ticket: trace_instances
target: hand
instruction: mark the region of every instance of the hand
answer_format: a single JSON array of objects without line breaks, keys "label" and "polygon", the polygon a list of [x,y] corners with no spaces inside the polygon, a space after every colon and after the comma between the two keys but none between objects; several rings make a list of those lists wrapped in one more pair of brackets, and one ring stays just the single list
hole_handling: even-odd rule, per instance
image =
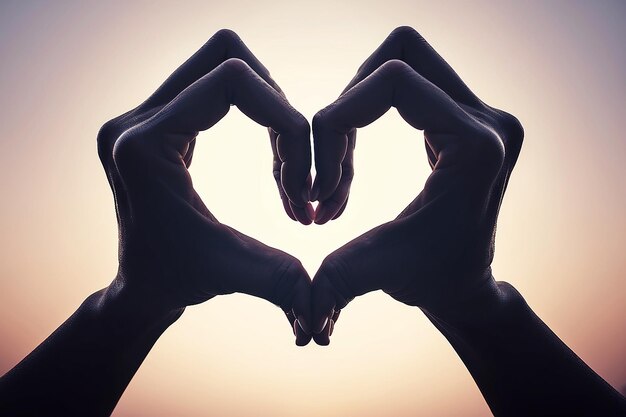
[{"label": "hand", "polygon": [[397,218],[370,231],[350,242],[327,257],[314,278],[312,292],[312,324],[316,343],[327,344],[340,311],[356,296],[381,289],[402,303],[420,307],[434,314],[445,314],[469,305],[477,294],[497,293],[490,266],[493,259],[495,231],[499,207],[522,144],[523,129],[515,117],[485,104],[474,95],[457,75],[414,29],[402,27],[395,30],[365,62],[346,90],[336,101],[319,112],[313,120],[313,129],[317,175],[313,186],[312,199],[320,201],[314,222],[322,224],[340,215],[347,201],[353,172],[352,157],[357,129],[373,122],[393,106],[407,123],[424,132],[427,154],[432,171],[421,193]]},{"label": "hand", "polygon": [[292,108],[268,72],[233,32],[222,30],[217,33],[193,56],[171,75],[153,95],[136,108],[106,123],[98,135],[98,151],[114,195],[119,229],[119,271],[105,298],[119,307],[136,310],[143,314],[167,314],[173,311],[181,313],[185,306],[202,302],[216,295],[240,292],[264,298],[282,308],[297,336],[297,344],[306,344],[310,339],[299,326],[307,327],[310,311],[310,279],[298,260],[283,252],[269,247],[217,221],[194,190],[188,168],[191,162],[197,133],[211,127],[227,114],[231,105],[235,105],[250,118],[269,129],[274,158],[274,172],[285,209],[290,217],[306,224],[311,222],[312,210],[308,197],[310,182],[310,128],[305,118]]}]

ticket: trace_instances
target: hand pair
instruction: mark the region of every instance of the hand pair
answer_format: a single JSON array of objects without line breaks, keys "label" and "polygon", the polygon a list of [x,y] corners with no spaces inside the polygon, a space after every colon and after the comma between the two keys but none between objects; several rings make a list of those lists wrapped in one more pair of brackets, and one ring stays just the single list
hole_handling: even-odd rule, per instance
[{"label": "hand pair", "polygon": [[[220,30],[143,104],[105,124],[98,135],[98,150],[115,198],[119,230],[119,272],[107,295],[124,307],[150,315],[169,314],[218,295],[239,292],[261,297],[281,307],[294,331],[297,345],[305,345],[313,338],[318,344],[327,345],[341,309],[357,296],[380,288],[401,302],[428,310],[433,315],[456,314],[478,294],[497,292],[490,270],[494,249],[495,223],[504,191],[521,146],[523,131],[515,117],[482,103],[416,31],[405,27],[396,29],[366,61],[338,99],[315,115],[312,122],[317,176],[312,185],[309,122],[291,106],[266,69],[232,31]],[[352,160],[357,129],[370,124],[393,106],[412,127],[423,130],[429,162],[433,170],[419,196],[395,219],[368,232],[327,256],[312,281],[298,260],[218,222],[195,191],[188,171],[198,133],[216,124],[228,111],[234,104],[247,116],[268,129],[274,157],[274,174],[286,214],[304,224],[322,224],[341,215],[347,203],[353,172]],[[315,212],[310,201],[320,201]]]}]

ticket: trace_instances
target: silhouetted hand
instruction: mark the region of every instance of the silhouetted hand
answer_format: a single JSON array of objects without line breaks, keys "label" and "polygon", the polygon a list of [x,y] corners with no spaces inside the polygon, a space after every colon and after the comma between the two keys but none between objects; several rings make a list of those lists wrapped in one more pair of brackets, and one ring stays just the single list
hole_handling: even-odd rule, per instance
[{"label": "silhouetted hand", "polygon": [[[211,127],[227,114],[231,105],[235,105],[250,118],[269,129],[274,157],[276,179],[287,214],[305,224],[311,223],[312,211],[308,198],[310,183],[310,129],[307,120],[290,105],[267,71],[232,31],[222,30],[182,66],[143,104],[105,124],[98,136],[99,154],[114,194],[119,228],[119,273],[106,294],[122,308],[140,309],[148,313],[167,312],[205,301],[216,295],[238,292],[261,297],[281,307],[295,331],[297,317],[305,327],[310,310],[310,279],[298,260],[283,252],[267,246],[217,221],[195,191],[188,171],[197,134]],[[224,181],[238,173],[236,155],[230,155],[233,171],[224,173]],[[311,339],[300,331],[299,345]]]},{"label": "silhouetted hand", "polygon": [[[187,305],[203,302],[216,295],[239,292],[261,297],[281,307],[285,313],[300,345],[307,344],[311,337],[303,331],[310,319],[310,278],[298,260],[283,252],[269,247],[218,222],[202,202],[194,188],[188,171],[197,134],[218,122],[234,104],[250,118],[269,129],[274,157],[275,176],[287,214],[307,225],[314,213],[309,201],[311,149],[309,124],[303,116],[291,107],[267,71],[232,31],[222,30],[210,39],[205,46],[173,73],[153,95],[138,107],[106,123],[98,134],[98,151],[114,195],[119,231],[119,269],[111,285],[87,297],[77,310],[42,343],[0,379],[0,415],[106,416],[110,414],[135,373],[159,337],[182,313]],[[232,176],[237,174],[237,155],[229,155],[233,165]]]},{"label": "silhouetted hand", "polygon": [[476,295],[497,291],[490,267],[493,258],[496,221],[502,197],[522,144],[523,129],[515,117],[487,105],[477,98],[447,64],[414,29],[403,27],[395,30],[365,62],[346,90],[336,101],[319,112],[313,120],[317,175],[313,186],[312,199],[319,200],[315,222],[322,224],[340,215],[346,203],[353,173],[352,160],[356,129],[372,123],[391,107],[395,107],[406,122],[424,132],[427,154],[432,170],[421,193],[397,218],[370,231],[350,242],[327,257],[313,280],[312,298],[314,339],[320,344],[327,344],[340,310],[356,296],[381,289],[404,304],[420,307],[436,315],[460,308]]}]

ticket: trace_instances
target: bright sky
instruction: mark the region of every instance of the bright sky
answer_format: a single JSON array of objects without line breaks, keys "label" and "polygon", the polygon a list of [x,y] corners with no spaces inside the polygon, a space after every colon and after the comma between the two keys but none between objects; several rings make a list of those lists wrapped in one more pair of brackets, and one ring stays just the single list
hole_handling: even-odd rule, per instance
[{"label": "bright sky", "polygon": [[[115,275],[117,234],[112,198],[96,154],[95,137],[101,123],[139,104],[180,64],[221,27],[234,29],[268,68],[296,108],[309,118],[336,98],[362,62],[397,25],[412,25],[430,42],[485,102],[515,114],[525,126],[526,140],[500,215],[494,274],[516,286],[539,315],[583,359],[614,386],[626,387],[626,258],[622,252],[626,244],[626,144],[622,129],[626,114],[625,3],[618,1],[485,2],[367,1],[188,1],[62,2],[11,0],[0,3],[0,196],[0,374],[10,369],[74,311],[87,295],[107,285]],[[221,297],[189,310],[158,342],[120,402],[115,416],[362,416],[485,416],[489,412],[473,381],[449,345],[418,310],[397,303],[383,294],[369,294],[351,303],[342,314],[329,348],[296,348],[282,312],[266,302],[241,295]],[[191,173],[198,190],[219,220],[301,259],[312,276],[325,255],[362,232],[394,217],[419,192],[429,171],[420,134],[404,123],[394,110],[358,134],[356,173],[349,206],[340,220],[321,227],[297,225],[283,213],[271,173],[271,154],[265,131],[234,110],[217,126],[200,137]],[[225,183],[225,171],[240,173]]]}]

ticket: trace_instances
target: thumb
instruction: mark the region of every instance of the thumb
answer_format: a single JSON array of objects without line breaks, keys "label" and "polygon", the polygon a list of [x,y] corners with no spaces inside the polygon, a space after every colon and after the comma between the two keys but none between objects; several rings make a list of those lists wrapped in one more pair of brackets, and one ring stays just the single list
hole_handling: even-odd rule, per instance
[{"label": "thumb", "polygon": [[297,337],[297,345],[305,345],[310,340],[310,336],[311,320],[311,279],[299,260],[289,254],[270,247],[229,227],[229,229],[237,239],[238,243],[234,245],[235,249],[229,256],[229,273],[222,284],[223,293],[242,293],[262,298],[280,307],[287,316],[290,326]]},{"label": "thumb", "polygon": [[340,312],[354,297],[353,293],[345,284],[345,278],[340,278],[340,271],[334,262],[325,261],[316,274],[312,284],[311,293],[311,326],[312,335],[317,344],[324,346],[330,344],[330,337]]}]

